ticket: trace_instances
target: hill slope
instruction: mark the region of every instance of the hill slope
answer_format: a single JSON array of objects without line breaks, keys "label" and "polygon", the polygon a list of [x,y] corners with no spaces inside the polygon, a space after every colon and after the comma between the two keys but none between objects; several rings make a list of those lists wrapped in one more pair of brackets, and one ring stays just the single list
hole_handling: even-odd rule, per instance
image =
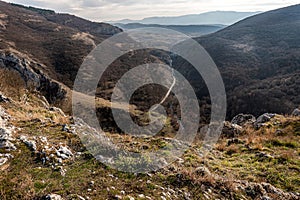
[{"label": "hill slope", "polygon": [[143,28],[154,27],[170,29],[180,32],[193,37],[199,37],[199,36],[208,34],[213,33],[222,29],[226,26],[222,25],[169,25],[149,24],[133,23],[125,24],[118,23],[114,25],[122,28],[123,29],[130,29]]},{"label": "hill slope", "polygon": [[92,50],[94,46],[110,36],[121,31],[121,29],[102,23],[95,23],[71,15],[63,14],[57,14],[53,11],[46,10],[12,4],[10,4],[0,1],[0,48],[2,51],[14,49],[34,59],[48,67],[41,69],[52,78],[71,86],[72,81],[76,76],[77,70],[81,64],[84,57]]},{"label": "hill slope", "polygon": [[288,113],[296,107],[300,105],[300,100],[299,96],[300,90],[299,82],[300,74],[300,5],[296,5],[256,15],[241,21],[216,33],[196,39],[207,49],[219,68],[223,76],[229,97],[229,111],[230,116],[243,112],[252,113],[258,115],[266,111],[271,112]]}]

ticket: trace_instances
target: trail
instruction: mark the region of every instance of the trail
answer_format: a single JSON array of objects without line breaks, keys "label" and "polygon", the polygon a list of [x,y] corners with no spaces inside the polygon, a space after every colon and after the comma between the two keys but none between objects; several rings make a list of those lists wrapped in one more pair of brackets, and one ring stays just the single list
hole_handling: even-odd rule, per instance
[{"label": "trail", "polygon": [[166,101],[173,89],[176,84],[177,78],[176,80],[174,68],[172,68],[173,66],[173,62],[171,56],[170,57],[170,66],[172,70],[172,72],[173,82],[168,91],[164,97],[159,104],[158,104],[150,110],[150,112],[155,110]]}]

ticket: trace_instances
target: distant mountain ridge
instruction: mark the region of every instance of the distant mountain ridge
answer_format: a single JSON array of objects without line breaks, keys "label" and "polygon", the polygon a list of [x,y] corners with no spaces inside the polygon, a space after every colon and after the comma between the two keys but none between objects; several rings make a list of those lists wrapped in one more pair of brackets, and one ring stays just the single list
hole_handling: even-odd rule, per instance
[{"label": "distant mountain ridge", "polygon": [[134,20],[126,19],[117,21],[113,21],[107,22],[113,24],[120,23],[124,24],[135,23],[150,24],[171,25],[206,25],[217,24],[230,25],[248,17],[261,13],[259,12],[246,12],[224,11],[211,11],[213,12],[208,12],[199,14],[195,14],[179,16],[169,17],[153,17],[145,18],[141,20]]},{"label": "distant mountain ridge", "polygon": [[190,36],[197,37],[208,34],[216,32],[226,27],[227,26],[221,25],[167,25],[151,24],[147,24],[135,23],[125,24],[119,23],[114,25],[117,26],[125,30],[131,29],[142,28],[146,28],[153,27],[171,29],[176,31],[181,32],[185,34]]}]

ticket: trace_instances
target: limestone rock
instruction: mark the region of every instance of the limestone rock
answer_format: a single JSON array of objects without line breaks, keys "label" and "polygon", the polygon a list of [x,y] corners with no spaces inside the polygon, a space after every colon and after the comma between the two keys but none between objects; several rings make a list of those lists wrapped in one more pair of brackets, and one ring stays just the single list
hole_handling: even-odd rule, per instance
[{"label": "limestone rock", "polygon": [[236,137],[241,134],[241,133],[243,130],[244,129],[240,126],[235,124],[233,124],[229,122],[225,122],[224,125],[222,132],[222,136],[226,138],[232,138]]},{"label": "limestone rock", "polygon": [[25,136],[21,136],[20,139],[25,145],[33,151],[37,151],[37,149],[36,142],[32,140],[30,140]]},{"label": "limestone rock", "polygon": [[300,109],[295,109],[292,113],[293,116],[300,116]]},{"label": "limestone rock", "polygon": [[70,158],[73,157],[73,154],[67,147],[61,146],[60,147],[56,152],[57,156],[65,160]]},{"label": "limestone rock", "polygon": [[231,123],[234,124],[241,126],[244,126],[246,124],[251,124],[255,123],[256,119],[253,115],[247,114],[240,114],[236,116],[232,119]]},{"label": "limestone rock", "polygon": [[60,195],[54,194],[49,194],[43,199],[48,200],[63,200],[63,199]]},{"label": "limestone rock", "polygon": [[260,127],[264,126],[265,123],[270,121],[270,120],[276,116],[276,114],[270,113],[266,113],[264,114],[260,116],[259,116],[254,124],[256,128],[260,128]]}]

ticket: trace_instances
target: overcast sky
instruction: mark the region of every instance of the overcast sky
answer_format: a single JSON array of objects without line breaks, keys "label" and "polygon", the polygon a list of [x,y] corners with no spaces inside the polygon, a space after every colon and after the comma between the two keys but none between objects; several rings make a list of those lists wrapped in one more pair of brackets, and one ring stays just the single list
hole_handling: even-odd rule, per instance
[{"label": "overcast sky", "polygon": [[221,10],[222,11],[265,11],[299,3],[299,0],[5,0],[8,2],[12,2],[27,5],[45,8],[53,9],[58,12],[65,12],[74,14],[95,21],[106,21],[124,19],[140,19],[153,16],[175,16],[189,14],[196,14],[211,11]]}]

